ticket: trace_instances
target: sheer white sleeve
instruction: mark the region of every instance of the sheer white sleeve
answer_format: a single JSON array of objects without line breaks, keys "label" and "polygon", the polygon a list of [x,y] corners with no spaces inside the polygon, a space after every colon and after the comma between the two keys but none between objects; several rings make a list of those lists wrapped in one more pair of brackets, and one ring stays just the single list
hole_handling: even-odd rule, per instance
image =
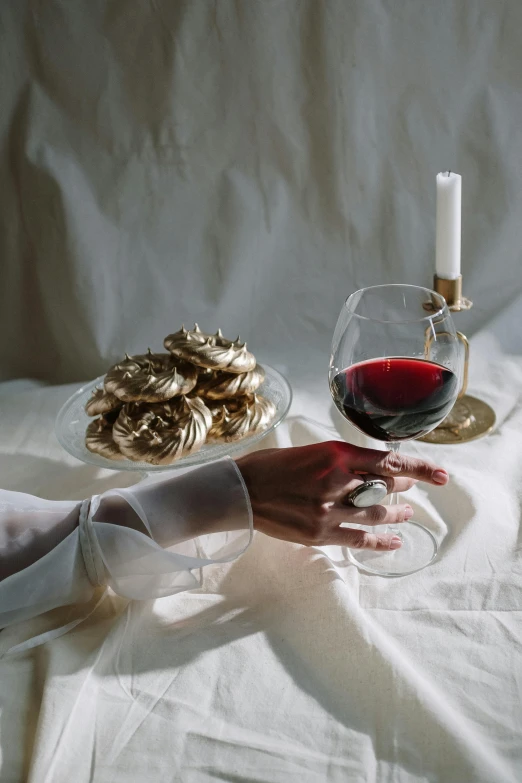
[{"label": "sheer white sleeve", "polygon": [[133,599],[150,599],[175,593],[199,585],[200,568],[208,564],[232,560],[246,549],[252,537],[252,515],[248,495],[239,470],[231,458],[201,467],[178,471],[169,478],[150,478],[130,488],[111,490],[82,502],[51,502],[17,492],[0,491],[0,628],[66,604],[89,602],[97,585],[109,585],[117,594]]}]

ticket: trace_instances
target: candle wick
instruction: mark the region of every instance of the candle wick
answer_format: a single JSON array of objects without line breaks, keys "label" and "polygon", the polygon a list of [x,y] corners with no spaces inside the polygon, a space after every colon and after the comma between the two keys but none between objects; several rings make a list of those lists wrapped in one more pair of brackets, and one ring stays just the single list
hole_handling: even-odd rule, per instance
[{"label": "candle wick", "polygon": [[447,177],[450,177],[451,176],[451,172],[452,171],[448,170],[447,175]]}]

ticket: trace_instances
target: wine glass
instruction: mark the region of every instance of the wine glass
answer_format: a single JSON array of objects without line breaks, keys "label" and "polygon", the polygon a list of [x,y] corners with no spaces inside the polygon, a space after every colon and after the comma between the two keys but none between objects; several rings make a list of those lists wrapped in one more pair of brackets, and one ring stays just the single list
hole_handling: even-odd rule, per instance
[{"label": "wine glass", "polygon": [[[401,442],[417,438],[427,434],[444,420],[457,399],[463,372],[463,353],[455,327],[444,298],[434,291],[412,285],[390,284],[369,287],[353,293],[342,307],[333,337],[329,373],[330,390],[336,406],[342,415],[366,435],[386,443],[389,449],[398,452]],[[402,547],[394,551],[352,550],[351,557],[366,571],[384,576],[397,576],[412,573],[428,565],[437,554],[437,543],[431,532],[417,522],[410,520],[397,526],[358,526],[371,532],[392,533],[402,538]],[[396,494],[391,494],[389,505],[397,503]]]}]

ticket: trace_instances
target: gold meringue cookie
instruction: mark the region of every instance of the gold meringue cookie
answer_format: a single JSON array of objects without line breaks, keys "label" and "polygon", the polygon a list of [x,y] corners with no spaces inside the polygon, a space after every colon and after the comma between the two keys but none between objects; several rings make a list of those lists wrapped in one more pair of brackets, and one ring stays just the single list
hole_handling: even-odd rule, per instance
[{"label": "gold meringue cookie", "polygon": [[251,434],[260,432],[266,429],[270,424],[274,418],[276,413],[276,407],[273,402],[259,394],[254,394],[247,399],[247,405],[250,409],[251,413]]},{"label": "gold meringue cookie", "polygon": [[112,433],[114,416],[103,415],[90,422],[86,430],[85,444],[87,449],[92,452],[108,459],[114,460],[121,459],[122,455],[117,444],[114,441]]},{"label": "gold meringue cookie", "polygon": [[93,391],[90,398],[85,405],[85,412],[91,417],[110,412],[117,409],[119,410],[123,403],[118,397],[108,392],[103,388],[96,387]]},{"label": "gold meringue cookie", "polygon": [[[184,397],[176,397],[169,401],[161,403],[133,402],[124,404],[115,421],[113,428],[113,436],[116,443],[125,445],[133,441],[129,439],[133,432],[137,432],[144,425],[148,425],[155,419],[179,419],[183,413],[184,407]],[[158,420],[157,426],[161,424]]]},{"label": "gold meringue cookie", "polygon": [[141,410],[137,410],[138,406],[130,410],[128,406],[123,407],[113,428],[114,437],[122,453],[132,461],[143,461],[158,465],[165,465],[200,449],[205,442],[207,434],[212,422],[212,417],[209,410],[200,398],[180,397],[161,405],[142,406]]},{"label": "gold meringue cookie", "polygon": [[224,370],[230,373],[244,373],[254,370],[256,363],[255,356],[247,350],[246,343],[241,344],[238,336],[237,341],[231,341],[224,338],[220,330],[214,335],[209,335],[202,332],[196,323],[194,329],[189,331],[184,328],[173,334],[167,336],[164,341],[164,345],[171,353],[200,367],[218,370]]},{"label": "gold meringue cookie", "polygon": [[229,415],[230,413],[239,411],[245,404],[245,398],[233,398],[225,400],[209,400],[205,399],[204,402],[211,412],[212,420],[212,426],[207,437],[211,438],[211,433],[214,426],[223,416],[224,414]]},{"label": "gold meringue cookie", "polygon": [[185,347],[187,344],[202,345],[209,341],[215,340],[218,335],[222,337],[220,329],[214,336],[203,332],[195,322],[193,330],[188,330],[183,326],[178,331],[167,336],[164,341],[164,347],[175,355],[176,349]]},{"label": "gold meringue cookie", "polygon": [[259,395],[254,394],[246,398],[223,401],[221,409],[215,403],[212,407],[213,418],[212,425],[208,435],[209,440],[217,440],[228,442],[240,440],[250,435],[256,434],[266,429],[274,418],[276,411],[275,405],[269,400]]},{"label": "gold meringue cookie", "polygon": [[197,381],[197,370],[193,365],[177,360],[170,354],[154,354],[150,350],[146,355],[128,356],[123,360],[109,369],[104,382],[105,390],[125,402],[140,401],[155,402],[164,401],[176,396],[186,394],[193,389]]},{"label": "gold meringue cookie", "polygon": [[246,373],[234,374],[218,371],[207,377],[200,377],[194,393],[210,400],[215,400],[246,396],[254,393],[263,382],[265,375],[264,371],[260,365],[256,365],[254,369]]}]

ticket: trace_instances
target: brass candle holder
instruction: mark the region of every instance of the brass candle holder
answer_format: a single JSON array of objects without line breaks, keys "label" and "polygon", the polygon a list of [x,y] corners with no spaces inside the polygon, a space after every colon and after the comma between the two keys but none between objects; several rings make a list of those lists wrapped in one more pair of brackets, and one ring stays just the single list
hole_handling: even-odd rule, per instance
[{"label": "brass candle holder", "polygon": [[[490,405],[476,397],[466,394],[468,378],[469,354],[469,344],[467,338],[462,333],[458,332],[459,338],[464,345],[465,357],[462,387],[456,402],[450,413],[440,425],[425,436],[418,439],[425,442],[439,444],[454,444],[468,442],[484,436],[493,429],[496,419],[495,413]],[[455,279],[449,279],[441,278],[435,275],[433,289],[444,297],[450,311],[458,312],[472,308],[472,301],[462,296],[462,275]]]}]

